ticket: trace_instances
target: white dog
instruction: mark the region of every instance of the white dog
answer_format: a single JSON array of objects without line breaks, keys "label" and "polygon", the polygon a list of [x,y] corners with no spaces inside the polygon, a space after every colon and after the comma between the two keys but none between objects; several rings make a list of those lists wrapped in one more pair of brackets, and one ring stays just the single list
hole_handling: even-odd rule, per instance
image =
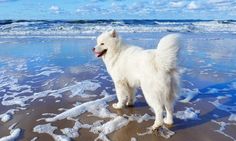
[{"label": "white dog", "polygon": [[[148,104],[153,110],[155,114],[155,121],[152,127],[153,131],[164,124],[173,125],[173,105],[177,95],[179,86],[179,75],[177,65],[177,58],[179,47],[179,38],[178,34],[171,34],[166,36],[161,39],[158,45],[157,49],[147,50],[134,46],[125,44],[118,35],[115,30],[106,32],[102,33],[97,39],[97,45],[93,50],[97,57],[102,57],[105,64],[108,72],[111,76],[114,82],[118,101],[117,103],[113,104],[113,108],[117,109],[121,109],[125,106],[133,105],[135,101],[135,88],[140,87]],[[166,116],[163,120],[163,112],[164,108],[166,112]]]}]

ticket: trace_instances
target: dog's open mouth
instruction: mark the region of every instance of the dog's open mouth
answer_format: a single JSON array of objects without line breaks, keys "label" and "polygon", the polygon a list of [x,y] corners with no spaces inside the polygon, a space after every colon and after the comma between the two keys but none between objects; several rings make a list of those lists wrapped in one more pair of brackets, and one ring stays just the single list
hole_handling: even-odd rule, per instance
[{"label": "dog's open mouth", "polygon": [[104,55],[107,51],[107,49],[104,49],[104,50],[100,52],[96,52],[94,51],[97,57],[100,57]]}]

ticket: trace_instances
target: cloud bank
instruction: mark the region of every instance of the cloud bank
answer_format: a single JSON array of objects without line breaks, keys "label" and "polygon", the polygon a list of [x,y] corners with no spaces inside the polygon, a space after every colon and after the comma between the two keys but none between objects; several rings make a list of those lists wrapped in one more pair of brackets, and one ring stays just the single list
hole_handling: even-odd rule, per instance
[{"label": "cloud bank", "polygon": [[46,19],[54,18],[61,19],[67,18],[68,19],[236,19],[236,0],[179,0],[181,1],[174,0],[170,1],[166,0],[152,0],[148,1],[138,0],[134,1],[126,0],[94,0],[82,1],[74,0],[66,1],[60,0],[56,1],[42,0],[35,1],[15,0],[0,0],[0,4],[1,8],[0,17],[1,19],[12,18],[18,18],[25,19],[29,18]]}]

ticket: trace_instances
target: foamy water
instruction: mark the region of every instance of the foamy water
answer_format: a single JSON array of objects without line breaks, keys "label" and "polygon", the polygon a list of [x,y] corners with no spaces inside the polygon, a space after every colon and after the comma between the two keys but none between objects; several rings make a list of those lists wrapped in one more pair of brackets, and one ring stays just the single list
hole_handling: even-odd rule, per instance
[{"label": "foamy water", "polygon": [[[177,32],[186,33],[190,32],[197,33],[212,33],[216,32],[221,33],[236,33],[236,21],[231,20],[227,21],[207,20],[116,20],[118,21],[112,20],[92,20],[88,21],[84,20],[74,21],[36,21],[38,20],[26,21],[28,20],[22,21],[2,20],[0,23],[0,36],[4,37],[9,36],[17,37],[28,36],[34,36],[38,37],[47,36],[54,36],[59,37],[68,36],[80,38],[82,37],[81,34],[90,34],[103,32],[103,31],[114,28],[121,32]],[[90,37],[92,36],[85,36]]]}]

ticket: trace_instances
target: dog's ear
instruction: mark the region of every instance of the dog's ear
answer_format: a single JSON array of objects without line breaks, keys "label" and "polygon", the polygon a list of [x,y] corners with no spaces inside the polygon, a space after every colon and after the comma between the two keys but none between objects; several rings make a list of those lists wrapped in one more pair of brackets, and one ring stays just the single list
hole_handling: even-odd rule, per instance
[{"label": "dog's ear", "polygon": [[116,36],[117,38],[117,33],[115,29],[114,29],[110,31],[111,37],[115,38]]}]

